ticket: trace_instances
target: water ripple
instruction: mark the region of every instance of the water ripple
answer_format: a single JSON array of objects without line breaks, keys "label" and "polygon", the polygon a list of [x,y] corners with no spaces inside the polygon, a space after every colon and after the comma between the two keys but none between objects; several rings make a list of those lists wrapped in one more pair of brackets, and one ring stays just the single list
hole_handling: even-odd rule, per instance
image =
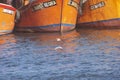
[{"label": "water ripple", "polygon": [[73,31],[65,33],[62,36],[58,33],[18,33],[0,36],[0,80],[120,80],[120,35],[119,30],[76,30],[78,31]]}]

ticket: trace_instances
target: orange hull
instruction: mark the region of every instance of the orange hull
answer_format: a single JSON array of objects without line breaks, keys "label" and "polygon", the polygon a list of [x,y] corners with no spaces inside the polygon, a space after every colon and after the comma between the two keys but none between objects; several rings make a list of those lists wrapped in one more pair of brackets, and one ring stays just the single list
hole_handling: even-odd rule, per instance
[{"label": "orange hull", "polygon": [[16,23],[16,27],[15,30],[18,31],[38,32],[36,31],[47,32],[45,31],[49,32],[63,31],[68,31],[74,29],[76,25],[76,21],[78,9],[79,0],[73,0],[75,1],[67,0],[62,1],[64,0],[37,0],[33,2],[26,6],[22,9],[21,10],[21,17],[17,24]]},{"label": "orange hull", "polygon": [[82,15],[79,15],[77,23],[77,26],[83,28],[96,28],[101,29],[105,28],[103,29],[108,28],[106,29],[115,28],[120,28],[120,11],[119,13],[120,9],[120,1],[118,0],[90,0],[86,1],[83,5],[82,8],[83,12],[82,10]]},{"label": "orange hull", "polygon": [[13,31],[14,27],[14,20],[16,9],[9,5],[4,4],[0,3],[0,35],[10,33]]}]

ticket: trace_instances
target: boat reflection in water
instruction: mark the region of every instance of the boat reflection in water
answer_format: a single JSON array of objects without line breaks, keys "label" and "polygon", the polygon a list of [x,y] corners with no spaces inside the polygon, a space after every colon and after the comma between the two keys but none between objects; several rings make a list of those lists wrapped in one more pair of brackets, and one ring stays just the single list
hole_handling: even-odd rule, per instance
[{"label": "boat reflection in water", "polygon": [[[103,30],[95,29],[78,29],[77,32],[82,35],[80,36],[86,38],[90,41],[92,41],[96,43],[98,41],[100,41],[101,42],[106,40],[107,38],[108,42],[112,39],[117,40],[119,40],[120,38],[120,30],[118,29],[119,30],[115,29],[110,30],[112,29],[101,29]],[[110,40],[109,41],[109,39],[110,39]]]},{"label": "boat reflection in water", "polygon": [[16,44],[16,42],[17,44],[16,39],[14,34],[10,34],[8,35],[4,35],[0,36],[0,57],[5,56],[7,57],[8,56],[16,54],[17,48],[16,46],[18,45]]},{"label": "boat reflection in water", "polygon": [[88,47],[88,51],[90,48],[90,52],[92,47],[93,48],[93,52],[96,53],[98,53],[99,50],[99,52],[108,53],[114,53],[114,51],[119,51],[120,47],[119,43],[120,45],[120,30],[118,29],[119,30],[115,29],[110,30],[108,29],[101,30],[89,29],[80,29],[76,31],[80,34],[81,34],[81,40],[80,41],[82,45],[83,47],[83,45],[87,47],[86,48]]},{"label": "boat reflection in water", "polygon": [[[4,50],[8,52],[9,53],[14,51],[14,53],[23,53],[25,52],[33,54],[34,53],[48,53],[50,52],[54,53],[58,52],[67,53],[81,53],[85,51],[83,50],[90,50],[88,49],[96,46],[99,46],[100,49],[102,49],[104,48],[103,45],[106,46],[119,46],[120,38],[120,34],[119,30],[99,30],[81,29],[79,30],[75,30],[68,32],[62,34],[62,35],[58,33],[17,33],[9,35],[0,36],[0,51],[4,53]],[[105,51],[108,50],[107,48]]]},{"label": "boat reflection in water", "polygon": [[[22,38],[20,39],[24,39],[29,40],[24,42],[26,42],[25,44],[29,46],[29,45],[32,44],[30,45],[34,44],[33,47],[31,46],[31,49],[35,49],[35,47],[37,51],[41,51],[36,53],[40,53],[43,52],[43,53],[49,50],[52,51],[58,51],[71,53],[72,52],[74,53],[75,50],[74,49],[77,44],[74,40],[76,38],[80,35],[80,34],[75,31],[77,30],[73,30],[73,31],[62,33],[64,34],[56,33],[18,33],[15,35]],[[30,42],[30,44],[28,43]],[[44,47],[46,48],[43,48]]]},{"label": "boat reflection in water", "polygon": [[20,80],[18,79],[25,80],[65,80],[63,79],[70,80],[119,80],[120,60],[120,30],[100,30],[80,29],[80,30],[68,32],[61,35],[57,33],[18,33],[0,36],[0,79],[5,80]]},{"label": "boat reflection in water", "polygon": [[62,33],[64,34],[54,33],[17,33],[9,35],[0,36],[0,49],[1,53],[2,53],[6,52],[4,53],[8,55],[15,54],[23,53],[25,52],[33,54],[34,53],[44,53],[48,52],[47,53],[51,51],[53,51],[53,53],[59,52],[63,52],[64,54],[64,52],[69,53],[75,53],[75,48],[77,44],[74,40],[75,39],[80,35],[80,34],[75,31],[77,30],[73,30],[73,31]]}]

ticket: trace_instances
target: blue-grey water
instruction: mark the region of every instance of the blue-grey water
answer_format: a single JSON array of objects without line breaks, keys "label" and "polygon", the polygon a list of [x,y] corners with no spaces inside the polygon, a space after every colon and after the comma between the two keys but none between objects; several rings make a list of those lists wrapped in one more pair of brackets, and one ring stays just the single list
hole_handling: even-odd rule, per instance
[{"label": "blue-grey water", "polygon": [[6,35],[0,36],[0,80],[120,80],[120,30],[93,30],[88,29],[84,30],[85,29],[81,29],[79,30],[75,30],[70,32],[64,33],[61,35],[58,33],[14,33]]}]

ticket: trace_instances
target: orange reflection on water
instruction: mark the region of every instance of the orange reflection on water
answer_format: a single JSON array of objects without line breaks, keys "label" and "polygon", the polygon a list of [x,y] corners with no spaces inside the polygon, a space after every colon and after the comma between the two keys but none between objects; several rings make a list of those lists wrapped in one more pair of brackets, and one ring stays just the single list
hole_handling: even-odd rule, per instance
[{"label": "orange reflection on water", "polygon": [[[31,40],[37,42],[37,45],[42,46],[48,46],[48,49],[46,50],[54,50],[58,52],[66,52],[71,53],[75,51],[75,48],[77,44],[74,40],[76,38],[81,35],[77,32],[76,31],[75,29],[74,31],[66,32],[62,34],[58,33],[41,33],[32,35],[35,37],[31,38]],[[49,48],[51,47],[49,46],[55,46],[53,47]]]},{"label": "orange reflection on water", "polygon": [[93,45],[95,46],[105,53],[109,53],[115,51],[120,51],[120,29],[110,29],[112,30],[108,29],[99,30],[93,29],[79,29],[77,32],[82,35],[80,36],[86,38],[86,39],[90,46],[94,46]]},{"label": "orange reflection on water", "polygon": [[2,55],[8,56],[12,55],[16,53],[16,50],[14,48],[16,45],[16,39],[14,34],[6,34],[8,35],[4,35],[0,36],[0,56],[4,56]]},{"label": "orange reflection on water", "polygon": [[110,39],[114,39],[119,41],[120,39],[120,30],[118,29],[119,30],[114,29],[110,30],[102,30],[88,29],[81,29],[77,30],[78,33],[82,35],[82,37],[84,37],[88,38],[88,40],[93,41],[97,42],[95,41],[100,41]]},{"label": "orange reflection on water", "polygon": [[0,45],[8,43],[15,43],[16,42],[15,37],[15,35],[13,34],[10,34],[6,35],[1,35],[0,38]]},{"label": "orange reflection on water", "polygon": [[77,32],[75,31],[77,30],[72,30],[74,31],[65,32],[61,34],[59,32],[55,33],[24,33],[16,34],[16,36],[20,37],[22,39],[29,39],[27,40],[31,41],[31,45],[33,43],[35,43],[35,46],[40,47],[46,46],[45,47],[45,49],[41,49],[43,50],[41,52],[46,50],[47,52],[47,50],[51,51],[64,52],[74,52],[75,51],[75,47],[77,44],[75,41],[75,39],[79,36],[81,35]]}]

